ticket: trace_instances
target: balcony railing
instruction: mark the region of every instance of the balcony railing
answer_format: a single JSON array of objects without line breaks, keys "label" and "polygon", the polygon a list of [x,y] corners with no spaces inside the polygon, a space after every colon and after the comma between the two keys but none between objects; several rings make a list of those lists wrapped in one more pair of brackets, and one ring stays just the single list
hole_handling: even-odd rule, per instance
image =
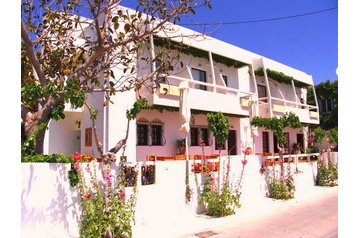
[{"label": "balcony railing", "polygon": [[[271,108],[273,115],[286,113],[291,111],[295,113],[299,117],[302,122],[318,122],[319,117],[318,108],[319,107],[315,106],[298,102],[283,99],[275,97],[271,97]],[[269,112],[270,110],[268,101],[269,97],[263,97],[258,99],[259,101],[259,108],[260,116],[268,117],[270,116]]]}]

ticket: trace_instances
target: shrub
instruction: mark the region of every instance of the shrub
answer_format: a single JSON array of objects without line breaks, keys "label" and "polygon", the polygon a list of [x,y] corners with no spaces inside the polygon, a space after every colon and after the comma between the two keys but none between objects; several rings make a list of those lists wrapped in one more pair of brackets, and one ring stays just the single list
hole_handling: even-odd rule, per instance
[{"label": "shrub", "polygon": [[323,161],[318,161],[317,168],[316,185],[321,186],[331,186],[329,187],[337,186],[338,184],[338,171],[337,167],[332,160],[329,160],[328,162],[328,166],[325,165]]},{"label": "shrub", "polygon": [[294,180],[292,175],[284,176],[281,175],[279,178],[272,177],[269,179],[268,188],[268,197],[276,199],[287,200],[293,198],[294,198],[295,189]]},{"label": "shrub", "polygon": [[59,153],[61,154],[44,155],[40,154],[34,155],[30,155],[22,156],[22,162],[31,163],[72,163],[73,161],[72,157],[64,155],[65,154]]}]

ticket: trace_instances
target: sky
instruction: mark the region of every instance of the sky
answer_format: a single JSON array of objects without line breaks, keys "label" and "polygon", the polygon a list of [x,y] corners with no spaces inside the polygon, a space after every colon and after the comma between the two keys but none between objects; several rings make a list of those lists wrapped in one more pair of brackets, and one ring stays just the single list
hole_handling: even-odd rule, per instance
[{"label": "sky", "polygon": [[[211,36],[239,47],[253,52],[269,58],[312,75],[315,84],[328,80],[332,81],[338,79],[336,72],[338,64],[338,9],[334,9],[329,11],[307,16],[274,21],[227,25],[223,24],[210,25],[205,30]],[[241,21],[264,19],[289,16],[314,12],[338,6],[338,0],[273,0],[269,1],[265,0],[212,0],[212,10],[205,8],[197,9],[196,14],[182,19],[182,24],[195,23],[213,23]],[[185,25],[186,27],[203,33],[203,27],[196,25]]]}]

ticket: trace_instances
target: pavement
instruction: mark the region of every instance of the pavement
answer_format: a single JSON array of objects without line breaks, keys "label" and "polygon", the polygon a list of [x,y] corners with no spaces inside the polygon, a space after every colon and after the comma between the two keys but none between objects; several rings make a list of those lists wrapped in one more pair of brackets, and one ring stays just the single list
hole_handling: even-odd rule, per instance
[{"label": "pavement", "polygon": [[177,232],[165,237],[196,238],[247,238],[262,237],[269,238],[273,237],[296,238],[316,238],[320,237],[329,238],[338,237],[338,187],[314,187],[309,193],[299,194],[293,199],[286,201],[275,200],[267,198],[263,198],[254,203],[250,206],[242,207],[236,211],[235,215],[222,218],[212,218],[202,215],[198,215],[193,219],[187,219],[179,224],[177,224]]}]

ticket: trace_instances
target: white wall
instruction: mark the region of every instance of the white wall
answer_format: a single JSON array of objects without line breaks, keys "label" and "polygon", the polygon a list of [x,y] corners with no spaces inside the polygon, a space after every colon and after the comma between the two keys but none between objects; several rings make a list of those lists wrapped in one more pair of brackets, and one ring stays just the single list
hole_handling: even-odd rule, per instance
[{"label": "white wall", "polygon": [[81,136],[80,129],[75,121],[81,121],[81,112],[65,112],[65,119],[56,121],[52,119],[49,123],[47,131],[46,129],[44,144],[44,154],[62,153],[66,155],[70,155],[76,152],[80,151]]},{"label": "white wall", "polygon": [[[21,168],[22,179],[21,184],[21,199],[22,209],[21,226],[23,238],[31,237],[48,238],[78,237],[79,198],[75,189],[70,188],[67,177],[67,172],[70,168],[70,164],[42,164],[22,163]],[[144,237],[150,230],[150,234],[157,232],[158,237],[176,237],[177,225],[181,219],[194,220],[196,215],[198,189],[201,187],[201,175],[190,172],[190,186],[193,191],[192,201],[186,206],[185,201],[185,161],[157,161],[156,166],[156,183],[152,185],[139,186],[136,211],[136,224],[134,228],[134,237]],[[262,162],[260,157],[252,155],[245,157],[248,161],[244,173],[242,185],[242,195],[240,201],[243,207],[257,207],[266,203],[265,196],[266,192],[265,175],[261,175],[259,171]],[[304,172],[294,175],[296,187],[296,198],[310,193],[314,187],[314,177],[316,173],[316,162],[309,163],[298,163],[297,168]],[[242,168],[241,161],[243,156],[230,156],[232,186],[236,186]],[[184,232],[187,227],[182,227],[179,232]],[[223,158],[223,164],[226,165],[228,160]],[[127,194],[132,190],[128,187]],[[296,165],[292,165],[293,170]]]},{"label": "white wall", "polygon": [[[88,94],[87,97],[87,101],[90,106],[94,109],[98,109],[98,113],[96,121],[96,125],[98,137],[101,143],[103,143],[104,139],[104,133],[103,135],[104,127],[104,109],[103,105],[104,99],[104,94],[100,92],[96,92],[98,93]],[[94,156],[99,156],[94,136],[93,131],[92,132],[92,146],[85,146],[85,129],[88,128],[92,128],[92,121],[90,118],[90,114],[87,108],[85,106],[84,108],[81,119],[81,153],[89,154],[90,153],[96,155]]]}]

